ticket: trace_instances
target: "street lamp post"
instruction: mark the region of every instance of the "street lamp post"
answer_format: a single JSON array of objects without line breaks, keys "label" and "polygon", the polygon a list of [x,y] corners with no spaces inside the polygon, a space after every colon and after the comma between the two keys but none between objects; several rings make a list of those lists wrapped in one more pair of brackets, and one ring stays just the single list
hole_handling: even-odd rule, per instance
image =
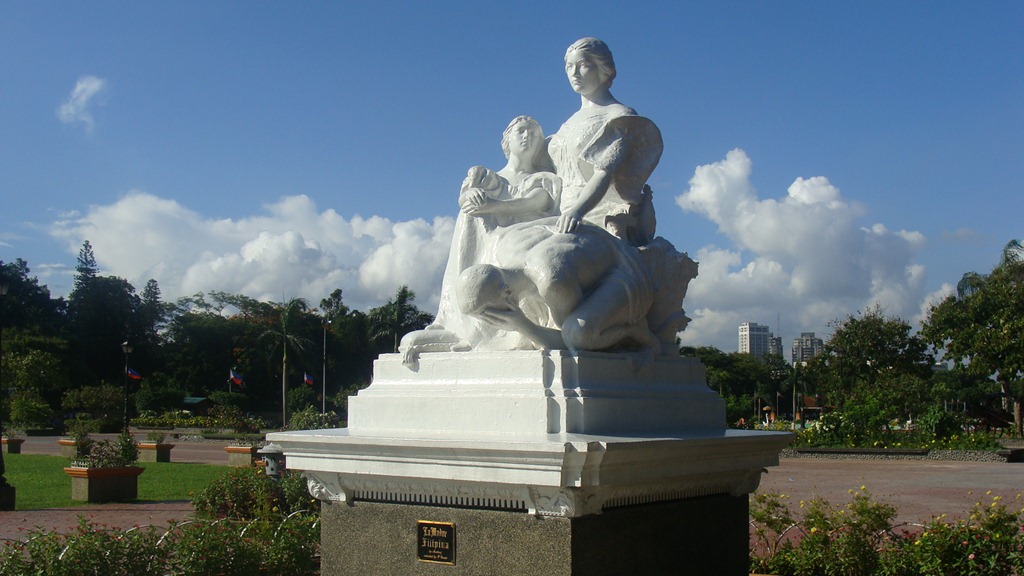
[{"label": "street lamp post", "polygon": [[132,352],[133,348],[127,340],[121,345],[125,358],[124,371],[124,395],[123,418],[123,432],[129,432],[128,404],[128,392],[129,370],[128,364],[129,356]]},{"label": "street lamp post", "polygon": [[[2,448],[0,448],[0,511],[14,511],[16,494],[15,487],[7,483],[5,475],[6,470],[4,461]],[[9,285],[6,280],[0,279],[0,365],[2,365],[2,331],[3,327],[2,316],[2,303],[8,293]],[[2,368],[0,368],[0,394],[4,394],[4,390],[2,380]],[[3,429],[2,418],[0,418],[0,432]]]}]

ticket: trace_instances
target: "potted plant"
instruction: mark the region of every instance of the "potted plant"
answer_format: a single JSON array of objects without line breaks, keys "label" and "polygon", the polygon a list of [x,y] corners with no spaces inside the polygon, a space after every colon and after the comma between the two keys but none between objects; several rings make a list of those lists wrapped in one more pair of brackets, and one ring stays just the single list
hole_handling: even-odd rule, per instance
[{"label": "potted plant", "polygon": [[73,419],[66,422],[67,436],[57,441],[60,446],[61,454],[64,458],[73,459],[83,457],[89,454],[93,441],[90,436],[91,421],[80,419]]},{"label": "potted plant", "polygon": [[252,466],[258,459],[257,453],[261,440],[243,435],[239,435],[232,443],[224,448],[228,455],[228,466]]},{"label": "potted plant", "polygon": [[76,459],[64,471],[72,478],[72,499],[89,502],[128,501],[137,499],[138,489],[138,476],[145,470],[135,465],[138,459],[138,451],[135,441],[129,433],[123,432],[115,443],[105,440],[92,445],[87,455]]},{"label": "potted plant", "polygon": [[0,447],[5,452],[11,454],[21,454],[21,444],[25,442],[25,439],[17,436],[14,430],[4,427],[0,432]]},{"label": "potted plant", "polygon": [[151,431],[146,433],[146,441],[137,443],[137,447],[139,451],[139,461],[144,462],[170,462],[171,449],[176,445],[163,443],[166,437],[162,432]]}]

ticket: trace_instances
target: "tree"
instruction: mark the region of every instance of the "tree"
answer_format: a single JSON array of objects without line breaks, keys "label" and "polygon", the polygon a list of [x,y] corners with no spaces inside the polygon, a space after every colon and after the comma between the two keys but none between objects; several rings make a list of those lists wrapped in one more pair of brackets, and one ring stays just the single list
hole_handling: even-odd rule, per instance
[{"label": "tree", "polygon": [[124,279],[112,276],[99,276],[91,246],[86,240],[79,254],[74,287],[69,297],[70,344],[72,353],[72,381],[95,385],[103,380],[117,382],[123,378],[124,360],[121,344],[126,340],[137,346],[133,354],[136,364],[146,361],[155,351],[143,345],[142,337],[145,332],[139,312],[141,301],[133,286]]},{"label": "tree", "polygon": [[369,329],[367,316],[363,312],[351,309],[342,302],[342,289],[335,289],[328,297],[321,300],[320,306],[323,319],[328,322],[326,349],[328,376],[327,381],[330,385],[327,390],[329,403],[333,394],[332,390],[343,391],[364,386],[370,381],[372,374],[372,365],[376,355],[368,335]]},{"label": "tree", "polygon": [[73,291],[78,291],[87,288],[88,284],[98,276],[99,269],[91,244],[88,240],[85,240],[77,258],[76,273],[73,287]]},{"label": "tree", "polygon": [[791,405],[790,388],[786,387],[791,369],[779,355],[759,357],[739,352],[725,353],[713,347],[681,348],[680,355],[698,357],[706,367],[708,386],[719,393],[727,402],[727,421],[734,424],[740,420],[759,419],[762,407],[774,407],[778,414]]},{"label": "tree", "polygon": [[369,313],[370,335],[371,340],[379,345],[387,343],[392,352],[398,352],[398,345],[401,338],[407,333],[424,328],[434,321],[433,315],[420,311],[413,303],[415,299],[415,293],[404,285],[399,287],[395,295],[383,306],[371,309]]},{"label": "tree", "polygon": [[20,258],[12,263],[5,263],[0,259],[0,280],[8,284],[9,291],[0,310],[0,319],[5,331],[5,350],[13,350],[11,342],[17,342],[19,338],[26,338],[33,344],[37,344],[44,340],[59,337],[65,319],[66,303],[62,298],[52,299],[48,287],[39,285],[37,278],[29,276],[30,270],[26,261]]},{"label": "tree", "polygon": [[280,345],[281,355],[281,394],[282,426],[287,425],[287,394],[288,352],[290,348],[300,354],[310,343],[310,339],[301,335],[301,324],[304,318],[311,316],[308,305],[303,298],[293,298],[284,303],[280,304],[276,312],[277,320],[268,325],[260,335],[258,339],[270,344],[271,356]]},{"label": "tree", "polygon": [[815,358],[800,375],[808,391],[812,388],[823,397],[825,404],[841,414],[842,432],[836,434],[852,446],[888,435],[893,421],[905,421],[925,414],[935,402],[928,395],[928,386],[932,372],[933,358],[928,352],[926,343],[912,332],[910,324],[897,317],[887,317],[878,305],[868,311],[832,322],[834,333],[825,345],[825,353]]},{"label": "tree", "polygon": [[5,370],[3,382],[5,387],[21,391],[31,391],[53,406],[59,405],[61,395],[72,386],[63,360],[53,354],[39,350],[28,350],[30,351],[4,355]]},{"label": "tree", "polygon": [[1020,382],[1024,369],[1024,247],[1019,240],[1011,240],[1004,248],[999,262],[988,275],[969,271],[962,277],[955,293],[931,308],[922,332],[927,339],[936,349],[944,351],[944,357],[953,361],[955,366],[970,373],[994,379],[998,383],[1003,395],[1012,405],[1016,435],[1024,435],[1024,420],[1021,406],[1024,395]]},{"label": "tree", "polygon": [[237,339],[241,333],[241,326],[206,306],[190,308],[179,301],[164,334],[165,343],[163,347],[164,368],[177,388],[181,388],[190,395],[207,395],[225,383],[230,369],[236,364],[233,351]]}]

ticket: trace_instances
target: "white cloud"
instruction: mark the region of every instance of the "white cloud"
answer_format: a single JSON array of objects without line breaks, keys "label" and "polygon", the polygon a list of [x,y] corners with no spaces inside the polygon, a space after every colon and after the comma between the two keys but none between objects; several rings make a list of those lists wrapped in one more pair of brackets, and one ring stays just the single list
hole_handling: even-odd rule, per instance
[{"label": "white cloud", "polygon": [[403,283],[415,291],[420,309],[435,312],[443,269],[454,226],[452,218],[395,222],[379,217],[345,219],[333,210],[320,211],[307,196],[290,196],[264,207],[261,214],[221,220],[207,219],[175,202],[135,190],[111,205],[92,206],[82,215],[56,223],[50,233],[67,241],[69,250],[77,252],[84,240],[89,240],[103,273],[124,277],[139,288],[151,277],[158,281],[165,300],[213,290],[242,294],[258,299],[278,301],[295,296],[304,297],[315,305],[336,288],[342,288],[347,305],[361,310],[382,304]]},{"label": "white cloud", "polygon": [[688,190],[675,199],[681,209],[707,217],[735,247],[727,251],[710,245],[699,250],[700,275],[690,287],[686,305],[694,320],[682,337],[686,344],[713,344],[727,351],[736,349],[737,325],[746,321],[770,325],[774,334],[783,336],[785,348],[801,331],[813,331],[826,338],[828,322],[879,303],[887,313],[909,319],[919,317],[924,285],[924,268],[913,260],[926,242],[919,232],[901,230],[893,233],[880,223],[865,227],[857,223],[866,213],[863,207],[849,200],[825,177],[797,178],[781,199],[760,198],[751,183],[752,162],[743,150],[731,150],[722,161],[696,168]]},{"label": "white cloud", "polygon": [[[385,301],[403,283],[417,292],[419,308],[434,313],[454,225],[452,217],[396,222],[376,216],[344,218],[332,209],[320,210],[306,195],[286,196],[254,213],[221,220],[206,218],[174,201],[135,190],[111,205],[91,206],[81,213],[69,214],[50,228],[53,235],[65,240],[70,251],[76,253],[85,239],[90,240],[103,273],[121,276],[141,288],[150,277],[158,280],[166,300],[203,291],[220,290],[266,300],[305,297],[314,305],[336,288],[342,288],[347,305],[364,311]],[[727,351],[735,350],[737,325],[747,321],[769,325],[787,347],[800,332],[813,331],[827,338],[829,321],[880,304],[888,314],[918,321],[927,310],[920,302],[933,301],[943,294],[924,295],[924,267],[914,261],[926,241],[920,233],[861,223],[866,211],[823,177],[797,178],[780,198],[761,198],[751,184],[752,162],[742,150],[733,150],[722,161],[696,169],[688,190],[675,199],[681,208],[712,220],[727,242],[725,247],[707,245],[696,251],[701,273],[691,285],[684,305],[693,321],[681,337],[687,345],[713,345]]]},{"label": "white cloud", "polygon": [[97,98],[105,91],[107,84],[105,80],[94,76],[84,76],[78,80],[67,100],[58,107],[57,116],[63,122],[68,124],[81,123],[85,125],[87,131],[91,131],[95,123],[91,110],[92,106],[97,102]]}]

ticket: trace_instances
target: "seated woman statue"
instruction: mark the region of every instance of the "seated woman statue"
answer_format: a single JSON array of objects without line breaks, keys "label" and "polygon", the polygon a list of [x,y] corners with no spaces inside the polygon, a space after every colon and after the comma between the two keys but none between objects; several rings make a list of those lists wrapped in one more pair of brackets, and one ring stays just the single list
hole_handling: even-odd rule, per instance
[{"label": "seated woman statue", "polygon": [[439,308],[433,324],[425,329],[408,334],[403,339],[400,348],[407,364],[412,364],[420,352],[483,349],[511,349],[523,347],[521,334],[508,332],[461,313],[455,300],[455,284],[460,273],[469,267],[489,260],[497,229],[518,223],[527,222],[556,214],[561,190],[561,181],[553,172],[546,153],[544,136],[540,125],[530,116],[517,116],[504,130],[501,145],[507,160],[506,166],[496,172],[480,166],[470,168],[460,190],[458,215],[442,286]]},{"label": "seated woman statue", "polygon": [[561,181],[555,174],[545,151],[543,133],[539,124],[530,116],[519,116],[511,121],[503,133],[502,148],[507,160],[506,166],[496,173],[480,166],[471,168],[460,192],[459,203],[461,211],[467,215],[477,217],[485,227],[506,226],[515,223],[528,221],[556,214],[561,188]]},{"label": "seated woman statue", "polygon": [[583,38],[570,45],[565,54],[565,71],[572,89],[580,95],[581,106],[550,139],[548,151],[563,185],[558,228],[562,232],[573,232],[584,220],[600,226],[634,246],[643,246],[654,238],[656,224],[650,189],[645,182],[657,165],[663,149],[660,132],[654,124],[614,98],[609,90],[617,73],[611,52],[605,43],[595,38]]}]

